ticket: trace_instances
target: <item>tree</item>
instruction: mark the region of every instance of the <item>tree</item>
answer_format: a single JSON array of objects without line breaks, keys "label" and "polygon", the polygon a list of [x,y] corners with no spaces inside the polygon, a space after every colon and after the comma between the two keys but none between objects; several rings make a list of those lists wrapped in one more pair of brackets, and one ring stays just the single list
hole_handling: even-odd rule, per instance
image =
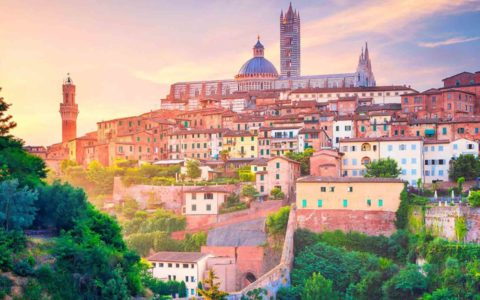
[{"label": "tree", "polygon": [[127,197],[124,202],[123,207],[123,214],[124,214],[126,218],[130,219],[134,217],[135,213],[138,211],[139,207],[138,202],[134,199],[130,197]]},{"label": "tree", "polygon": [[303,151],[305,152],[297,152],[299,153],[293,152],[288,152],[284,155],[288,158],[296,161],[300,163],[301,165],[301,175],[309,175],[310,173],[310,158],[313,154],[314,153],[314,149],[310,148],[308,148]]},{"label": "tree", "polygon": [[241,194],[242,197],[246,197],[251,201],[260,194],[258,192],[253,185],[244,185],[242,189]]},{"label": "tree", "polygon": [[285,198],[285,194],[282,192],[280,188],[276,187],[272,189],[270,193],[273,198],[273,199],[277,200],[281,200]]},{"label": "tree", "polygon": [[231,193],[227,198],[225,202],[225,207],[227,208],[232,207],[240,203],[240,199],[239,195],[235,193]]},{"label": "tree", "polygon": [[19,188],[18,180],[14,179],[11,180],[0,182],[0,226],[6,230],[18,230],[26,228],[30,226],[34,219],[36,210],[34,204],[37,199],[38,195],[36,191],[29,190],[27,187]]},{"label": "tree", "polygon": [[17,179],[21,187],[27,185],[32,188],[42,184],[42,181],[47,175],[44,161],[40,158],[26,152],[23,148],[23,141],[7,136],[0,136],[0,181],[12,179]]},{"label": "tree", "polygon": [[366,165],[366,170],[365,177],[371,177],[392,178],[397,178],[400,174],[401,170],[398,166],[396,160],[389,158],[381,159],[373,161]]},{"label": "tree", "polygon": [[196,160],[188,160],[186,164],[187,176],[193,179],[199,178],[201,175],[200,162]]},{"label": "tree", "polygon": [[113,192],[113,188],[114,172],[110,169],[103,166],[100,162],[96,161],[92,161],[88,166],[86,175],[90,183],[93,187],[92,192],[96,195],[106,194],[110,194]]},{"label": "tree", "polygon": [[268,215],[266,222],[267,229],[269,234],[276,235],[283,235],[285,232],[287,227],[289,216],[290,211],[290,207],[289,206],[285,206],[281,208],[275,213],[272,213]]},{"label": "tree", "polygon": [[460,194],[463,193],[463,184],[465,183],[465,179],[464,177],[460,177],[458,178],[457,179],[457,187]]},{"label": "tree", "polygon": [[[8,135],[11,129],[15,128],[17,124],[13,121],[11,120],[12,116],[7,114],[7,111],[11,105],[5,102],[3,97],[0,97],[0,136],[4,136]],[[0,90],[1,92],[1,87]]]},{"label": "tree", "polygon": [[455,180],[455,181],[461,177],[464,177],[465,180],[472,180],[476,178],[479,174],[480,166],[478,159],[472,154],[465,155],[460,155],[457,159],[453,160],[450,166],[449,175],[450,179]]},{"label": "tree", "polygon": [[186,285],[184,281],[181,281],[180,285],[179,283],[178,292],[178,296],[179,298],[183,298],[187,296],[187,289]]},{"label": "tree", "polygon": [[220,283],[219,282],[215,282],[218,278],[212,269],[209,269],[207,278],[204,280],[202,284],[203,288],[198,287],[198,293],[207,300],[217,300],[226,299],[224,298],[229,294],[219,289],[220,285]]},{"label": "tree", "polygon": [[319,273],[313,273],[311,277],[305,282],[305,286],[301,295],[302,299],[309,300],[332,300],[339,298],[333,290],[332,286],[333,284],[331,280],[326,279]]},{"label": "tree", "polygon": [[387,299],[400,299],[411,300],[416,299],[420,296],[426,291],[427,287],[427,281],[426,277],[419,272],[418,266],[412,264],[408,264],[406,268],[402,269],[394,276],[386,282],[383,286],[384,295],[385,295]]},{"label": "tree", "polygon": [[35,203],[37,210],[37,214],[34,221],[33,226],[37,228],[54,228],[59,231],[62,230],[69,230],[73,228],[76,221],[85,217],[85,213],[87,206],[87,201],[85,193],[82,189],[73,187],[67,183],[63,184],[56,180],[52,185],[43,186],[38,189],[38,199]]},{"label": "tree", "polygon": [[480,191],[471,191],[469,196],[468,196],[467,200],[470,205],[470,206],[475,207],[480,207]]}]

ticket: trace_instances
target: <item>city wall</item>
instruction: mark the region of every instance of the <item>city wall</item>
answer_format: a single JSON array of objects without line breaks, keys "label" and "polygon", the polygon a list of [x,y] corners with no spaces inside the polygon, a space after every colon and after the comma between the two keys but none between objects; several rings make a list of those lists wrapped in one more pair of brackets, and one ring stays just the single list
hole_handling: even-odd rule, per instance
[{"label": "city wall", "polygon": [[381,211],[340,210],[299,209],[297,212],[297,220],[299,228],[305,228],[315,232],[331,231],[340,230],[345,232],[356,231],[371,235],[384,235],[388,236],[395,232],[396,229],[394,223],[396,217],[395,212]]},{"label": "city wall", "polygon": [[463,241],[468,242],[473,242],[480,243],[480,208],[473,208],[463,204],[457,204],[453,206],[445,205],[426,208],[423,212],[417,209],[416,214],[423,214],[424,221],[423,224],[427,230],[436,236],[451,240],[458,240],[457,234],[455,229],[455,225],[460,219],[464,220],[467,226],[467,231]]},{"label": "city wall", "polygon": [[231,294],[228,298],[230,300],[240,300],[242,296],[247,294],[250,291],[257,289],[262,289],[266,291],[267,295],[263,295],[263,299],[274,299],[278,290],[282,287],[289,286],[290,284],[290,273],[293,266],[294,254],[294,234],[297,228],[297,217],[296,215],[297,211],[292,204],[289,217],[280,263],[275,267],[263,275],[254,282],[247,286],[240,292]]}]

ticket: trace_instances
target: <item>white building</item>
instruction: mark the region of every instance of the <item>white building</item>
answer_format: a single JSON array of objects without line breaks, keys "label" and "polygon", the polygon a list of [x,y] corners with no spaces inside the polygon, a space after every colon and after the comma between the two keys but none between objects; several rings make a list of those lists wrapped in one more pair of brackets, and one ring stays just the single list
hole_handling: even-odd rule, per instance
[{"label": "white building", "polygon": [[424,182],[423,173],[423,140],[419,137],[381,137],[379,138],[360,138],[340,139],[339,146],[340,151],[344,154],[342,158],[342,175],[349,177],[363,177],[365,173],[365,165],[376,160],[390,158],[395,160],[401,169],[400,179],[407,181],[410,185],[415,186],[419,177]]},{"label": "white building", "polygon": [[381,154],[380,158],[391,158],[397,161],[398,166],[401,168],[401,174],[399,178],[406,181],[412,186],[416,186],[417,180],[420,179],[424,182],[423,169],[423,140],[420,138],[403,138],[399,140],[395,140],[394,138],[383,139],[383,140],[380,144],[380,152]]},{"label": "white building", "polygon": [[289,97],[290,100],[295,101],[310,101],[314,100],[320,103],[325,103],[332,100],[338,100],[345,97],[357,97],[360,99],[372,99],[372,104],[387,104],[394,103],[401,104],[401,94],[416,92],[414,89],[406,86],[375,86],[371,87],[357,87],[323,88],[308,88],[293,90]]},{"label": "white building", "polygon": [[219,213],[220,206],[225,202],[228,196],[232,192],[221,186],[204,186],[189,190],[184,192],[185,198],[185,215],[215,215]]},{"label": "white building", "polygon": [[478,156],[479,147],[477,142],[463,138],[450,142],[447,140],[425,141],[423,149],[424,155],[424,168],[425,182],[430,183],[436,181],[449,181],[449,169],[451,160],[457,158],[461,155],[465,155],[470,154],[476,157]]},{"label": "white building", "polygon": [[170,280],[179,282],[184,281],[187,288],[187,296],[197,296],[197,288],[198,282],[203,280],[203,276],[206,269],[207,260],[214,255],[199,253],[201,252],[158,252],[146,258],[152,265],[152,269],[151,269],[153,277],[164,281],[168,281]]},{"label": "white building", "polygon": [[340,139],[348,138],[352,138],[354,136],[353,125],[354,127],[353,121],[352,119],[348,119],[342,118],[343,119],[338,119],[334,120],[333,125],[333,136],[332,145],[334,148],[338,148]]}]

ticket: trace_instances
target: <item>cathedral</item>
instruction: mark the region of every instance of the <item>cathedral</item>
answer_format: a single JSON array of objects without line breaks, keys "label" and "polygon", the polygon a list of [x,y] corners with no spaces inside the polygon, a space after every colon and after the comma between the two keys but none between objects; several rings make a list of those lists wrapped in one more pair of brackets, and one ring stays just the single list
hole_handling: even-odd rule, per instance
[{"label": "cathedral", "polygon": [[370,87],[376,85],[369,55],[368,44],[361,52],[356,71],[352,73],[312,75],[301,75],[301,46],[300,13],[292,8],[291,2],[286,12],[281,11],[280,18],[280,74],[273,63],[264,57],[264,46],[258,37],[253,49],[253,57],[244,63],[233,79],[184,82],[173,83],[166,101],[186,101],[194,99],[202,99],[227,97],[237,92],[265,91],[306,88],[331,88],[354,87]]}]

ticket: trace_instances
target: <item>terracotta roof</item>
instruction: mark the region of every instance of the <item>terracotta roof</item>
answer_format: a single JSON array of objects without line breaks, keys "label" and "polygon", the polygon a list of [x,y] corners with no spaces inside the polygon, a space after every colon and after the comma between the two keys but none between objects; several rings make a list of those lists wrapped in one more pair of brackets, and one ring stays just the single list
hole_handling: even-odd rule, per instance
[{"label": "terracotta roof", "polygon": [[213,186],[203,186],[184,191],[184,193],[194,193],[209,192],[213,192],[230,193],[229,189],[222,185],[218,185]]},{"label": "terracotta roof", "polygon": [[263,158],[259,157],[260,158],[257,158],[251,162],[251,165],[258,165],[256,166],[260,165],[264,166],[267,165],[268,160],[267,158]]},{"label": "terracotta roof", "polygon": [[226,131],[223,136],[226,137],[233,137],[250,136],[254,136],[254,134],[248,131]]},{"label": "terracotta roof", "polygon": [[307,93],[326,93],[330,92],[330,93],[353,92],[388,91],[396,91],[409,90],[416,91],[410,87],[404,86],[376,86],[374,87],[353,87],[331,88],[305,88],[299,89],[292,91],[292,94]]},{"label": "terracotta roof", "polygon": [[290,159],[284,156],[277,156],[273,157],[268,160],[269,162],[275,159],[282,159],[292,163],[299,164],[300,164],[300,162]]},{"label": "terracotta roof", "polygon": [[164,262],[186,262],[191,263],[196,262],[200,260],[208,255],[200,252],[168,252],[164,251],[166,252],[158,252],[148,257],[147,260],[151,261]]},{"label": "terracotta roof", "polygon": [[168,135],[176,135],[195,134],[200,134],[219,133],[227,131],[225,130],[227,129],[217,128],[213,128],[209,129],[190,129],[192,130],[183,129],[171,132],[172,133],[168,133]]},{"label": "terracotta roof", "polygon": [[344,138],[340,139],[340,142],[361,142],[390,141],[392,142],[397,141],[420,141],[424,138],[421,137],[413,136],[406,136],[402,137],[384,137],[364,138]]},{"label": "terracotta roof", "polygon": [[337,182],[346,183],[403,183],[404,181],[400,179],[394,178],[376,178],[354,177],[334,177],[312,176],[306,176],[298,179],[296,183],[307,182],[312,182],[339,183]]},{"label": "terracotta roof", "polygon": [[424,141],[424,144],[447,144],[451,142],[448,140],[432,140],[428,139]]}]

